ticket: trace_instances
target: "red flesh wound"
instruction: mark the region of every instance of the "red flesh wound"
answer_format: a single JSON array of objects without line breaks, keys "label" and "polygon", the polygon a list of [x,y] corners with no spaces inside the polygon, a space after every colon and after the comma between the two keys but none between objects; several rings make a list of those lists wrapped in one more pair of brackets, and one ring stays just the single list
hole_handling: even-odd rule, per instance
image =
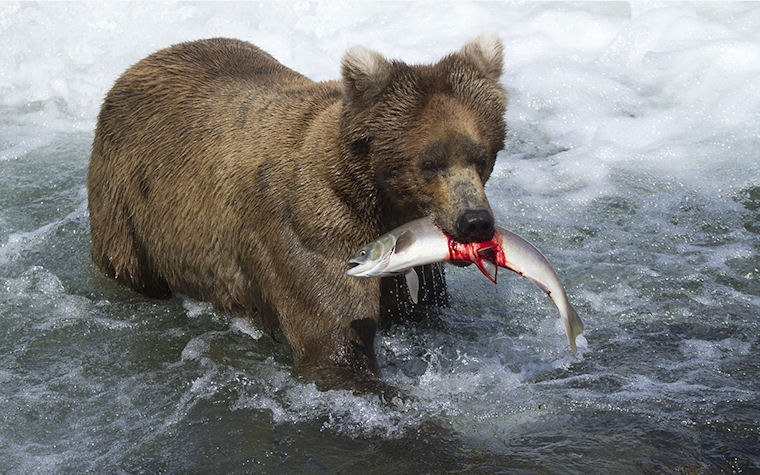
[{"label": "red flesh wound", "polygon": [[492,240],[470,243],[462,243],[455,240],[447,234],[448,240],[449,253],[448,260],[452,261],[469,262],[474,263],[488,279],[496,284],[496,271],[492,278],[483,266],[483,261],[489,261],[497,265],[496,270],[500,267],[505,267],[521,275],[523,274],[506,260],[501,242],[496,231]]},{"label": "red flesh wound", "polygon": [[461,243],[456,241],[450,236],[448,237],[449,251],[449,260],[456,261],[470,262],[475,264],[488,279],[496,283],[496,273],[493,277],[483,268],[483,261],[486,259],[498,264],[498,254],[504,254],[501,250],[501,246],[492,240],[488,241],[473,243]]}]

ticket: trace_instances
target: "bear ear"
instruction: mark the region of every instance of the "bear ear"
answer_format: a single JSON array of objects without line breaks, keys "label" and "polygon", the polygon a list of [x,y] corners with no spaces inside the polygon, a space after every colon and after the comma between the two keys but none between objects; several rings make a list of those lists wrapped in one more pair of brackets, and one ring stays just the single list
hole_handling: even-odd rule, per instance
[{"label": "bear ear", "polygon": [[461,49],[459,53],[467,62],[474,66],[485,76],[497,82],[502,73],[503,63],[503,45],[499,37],[495,34],[484,34],[465,44]]},{"label": "bear ear", "polygon": [[361,46],[355,46],[347,51],[342,60],[342,74],[345,91],[350,102],[361,107],[369,105],[378,97],[389,81],[391,70],[391,63],[378,53]]}]

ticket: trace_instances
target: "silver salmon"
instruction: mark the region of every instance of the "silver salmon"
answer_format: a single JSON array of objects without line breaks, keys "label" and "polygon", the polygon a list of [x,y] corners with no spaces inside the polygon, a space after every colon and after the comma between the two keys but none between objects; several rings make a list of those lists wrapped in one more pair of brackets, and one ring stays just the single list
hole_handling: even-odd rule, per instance
[{"label": "silver salmon", "polygon": [[526,278],[537,287],[547,293],[559,310],[573,355],[577,354],[575,339],[583,330],[583,323],[569,302],[560,280],[548,261],[534,246],[518,235],[496,225],[492,240],[473,243],[461,243],[448,236],[429,216],[412,221],[389,232],[360,249],[348,262],[349,266],[348,275],[359,277],[382,277],[401,273],[405,275],[411,298],[416,304],[420,285],[414,267],[444,261],[470,262],[475,264],[483,274],[495,283],[499,267],[504,267]]}]

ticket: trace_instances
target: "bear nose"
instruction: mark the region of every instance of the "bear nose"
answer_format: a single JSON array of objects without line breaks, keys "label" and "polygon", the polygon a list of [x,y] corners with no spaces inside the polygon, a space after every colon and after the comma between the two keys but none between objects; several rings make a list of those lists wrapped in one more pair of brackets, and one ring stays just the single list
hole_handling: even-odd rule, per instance
[{"label": "bear nose", "polygon": [[459,217],[456,223],[456,227],[460,238],[476,241],[488,240],[492,238],[494,231],[494,219],[490,211],[486,209],[466,209]]}]

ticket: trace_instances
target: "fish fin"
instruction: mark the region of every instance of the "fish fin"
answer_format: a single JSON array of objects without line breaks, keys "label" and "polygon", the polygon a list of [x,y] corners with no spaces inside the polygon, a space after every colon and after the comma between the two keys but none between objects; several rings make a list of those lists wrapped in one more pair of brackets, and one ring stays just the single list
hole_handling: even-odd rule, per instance
[{"label": "fish fin", "polygon": [[582,333],[584,329],[584,325],[574,309],[574,308],[570,307],[570,313],[569,317],[571,330],[574,337],[576,337]]},{"label": "fish fin", "polygon": [[419,288],[419,280],[418,276],[416,272],[413,268],[409,268],[404,274],[409,292],[413,303],[417,304],[419,299],[418,300]]},{"label": "fish fin", "polygon": [[497,276],[498,268],[495,263],[489,260],[483,259],[476,263],[481,272],[490,280],[494,283],[498,282],[497,281]]},{"label": "fish fin", "polygon": [[394,251],[397,254],[405,252],[409,248],[413,245],[416,240],[415,233],[410,230],[407,230],[398,237],[395,244]]},{"label": "fish fin", "polygon": [[583,324],[573,307],[568,302],[567,318],[565,322],[565,328],[567,336],[573,355],[577,355],[577,350],[575,341],[577,336],[581,334],[584,328]]},{"label": "fish fin", "polygon": [[571,321],[571,328],[573,329],[573,333],[576,337],[582,333],[584,329],[584,325],[574,309],[573,310],[571,306],[572,311],[570,319]]}]

